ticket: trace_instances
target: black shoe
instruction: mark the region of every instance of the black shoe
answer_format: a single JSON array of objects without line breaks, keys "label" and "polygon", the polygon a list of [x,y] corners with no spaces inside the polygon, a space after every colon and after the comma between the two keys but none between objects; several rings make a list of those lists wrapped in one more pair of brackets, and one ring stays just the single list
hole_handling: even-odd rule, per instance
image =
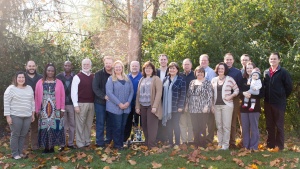
[{"label": "black shoe", "polygon": [[42,153],[45,154],[49,153],[49,149],[45,148]]},{"label": "black shoe", "polygon": [[73,146],[66,146],[70,149],[77,149]]},{"label": "black shoe", "polygon": [[234,144],[230,144],[229,149],[238,149],[238,147]]},{"label": "black shoe", "polygon": [[49,153],[54,153],[54,151],[55,153],[54,148],[50,148],[49,151]]},{"label": "black shoe", "polygon": [[63,146],[59,148],[58,151],[60,152],[64,151],[64,146]]},{"label": "black shoe", "polygon": [[104,148],[105,146],[106,145],[101,145],[95,144],[96,147],[99,147]]}]

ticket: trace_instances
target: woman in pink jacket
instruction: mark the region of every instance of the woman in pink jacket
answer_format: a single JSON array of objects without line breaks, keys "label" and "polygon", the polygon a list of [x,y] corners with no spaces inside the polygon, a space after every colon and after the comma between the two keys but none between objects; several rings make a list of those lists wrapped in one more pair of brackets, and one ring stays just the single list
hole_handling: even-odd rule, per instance
[{"label": "woman in pink jacket", "polygon": [[35,104],[36,112],[39,118],[38,125],[39,129],[38,134],[38,143],[39,147],[43,147],[45,148],[43,153],[54,153],[54,146],[58,146],[65,145],[65,139],[63,123],[63,117],[65,105],[65,94],[64,87],[62,83],[59,79],[56,79],[56,70],[54,65],[50,63],[51,64],[47,64],[44,70],[43,78],[38,81],[36,85],[35,94]]}]

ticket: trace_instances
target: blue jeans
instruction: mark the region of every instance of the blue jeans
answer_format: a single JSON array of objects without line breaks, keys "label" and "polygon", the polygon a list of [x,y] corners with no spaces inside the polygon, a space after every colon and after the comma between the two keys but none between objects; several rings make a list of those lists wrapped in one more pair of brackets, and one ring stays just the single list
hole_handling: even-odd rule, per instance
[{"label": "blue jeans", "polygon": [[[95,103],[96,121],[96,144],[100,146],[104,146],[106,142],[108,145],[111,141],[112,139],[112,129],[110,121],[109,123],[109,118],[108,113],[106,110],[106,106],[104,105]],[[105,125],[106,123],[106,140],[104,140],[104,135]]]},{"label": "blue jeans", "polygon": [[118,115],[119,114],[114,114],[110,112],[107,112],[110,114],[108,115],[112,125],[113,129],[112,138],[114,142],[114,148],[121,148],[123,147],[124,131],[127,120],[129,114],[125,114],[125,113]]}]

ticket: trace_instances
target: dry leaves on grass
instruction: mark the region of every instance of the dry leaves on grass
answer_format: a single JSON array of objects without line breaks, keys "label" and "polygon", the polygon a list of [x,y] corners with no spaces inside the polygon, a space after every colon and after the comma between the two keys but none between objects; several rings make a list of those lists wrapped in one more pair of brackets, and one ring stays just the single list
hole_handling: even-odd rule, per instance
[{"label": "dry leaves on grass", "polygon": [[88,155],[86,160],[83,160],[87,163],[89,163],[93,162],[93,156],[92,155]]},{"label": "dry leaves on grass", "polygon": [[136,165],[137,164],[136,161],[132,160],[128,160],[128,162],[132,165]]},{"label": "dry leaves on grass", "polygon": [[219,161],[223,159],[223,157],[219,155],[220,156],[214,157],[210,157],[211,160],[215,161]]},{"label": "dry leaves on grass", "polygon": [[154,160],[151,164],[152,164],[152,168],[155,169],[163,167],[162,166],[162,164],[158,163],[157,164]]},{"label": "dry leaves on grass", "polygon": [[258,169],[258,166],[254,164],[253,164],[246,166],[245,169]]},{"label": "dry leaves on grass", "polygon": [[76,156],[77,154],[77,159],[79,160],[86,157],[87,155],[83,152],[77,152]]},{"label": "dry leaves on grass", "polygon": [[280,150],[278,146],[274,147],[276,148],[268,148],[267,150],[270,152],[279,152],[279,150]]},{"label": "dry leaves on grass", "polygon": [[236,158],[233,158],[233,161],[237,164],[239,165],[237,166],[244,167],[245,166],[244,162],[240,159]]},{"label": "dry leaves on grass", "polygon": [[51,166],[51,168],[49,169],[65,169],[63,167],[59,166]]},{"label": "dry leaves on grass", "polygon": [[199,162],[199,158],[197,158],[199,153],[200,153],[200,150],[197,149],[193,151],[188,155],[188,161],[193,162]]}]

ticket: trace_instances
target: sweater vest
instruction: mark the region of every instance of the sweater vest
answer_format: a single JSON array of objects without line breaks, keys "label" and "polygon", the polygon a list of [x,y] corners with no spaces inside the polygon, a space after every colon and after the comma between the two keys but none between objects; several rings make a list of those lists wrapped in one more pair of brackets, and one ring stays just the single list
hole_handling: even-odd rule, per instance
[{"label": "sweater vest", "polygon": [[94,95],[92,87],[93,77],[94,79],[94,74],[90,74],[90,76],[88,76],[85,74],[81,72],[77,74],[78,78],[79,76],[80,82],[78,86],[78,103],[93,103],[94,101]]}]

